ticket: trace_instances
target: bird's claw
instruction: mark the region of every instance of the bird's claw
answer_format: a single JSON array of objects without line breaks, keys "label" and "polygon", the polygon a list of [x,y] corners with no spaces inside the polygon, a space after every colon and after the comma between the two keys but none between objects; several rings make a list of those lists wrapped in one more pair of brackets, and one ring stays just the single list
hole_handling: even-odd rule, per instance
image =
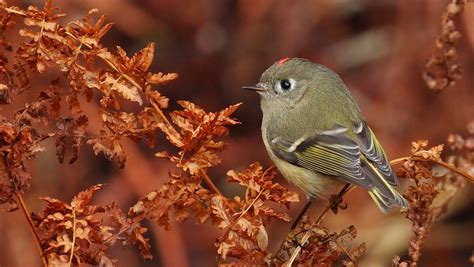
[{"label": "bird's claw", "polygon": [[342,196],[338,195],[334,195],[330,197],[331,209],[335,215],[336,214],[337,214],[339,210],[339,209],[344,210],[348,207],[348,206],[346,202],[343,202]]},{"label": "bird's claw", "polygon": [[298,247],[303,248],[303,245],[298,241],[299,240],[295,237],[291,239],[291,242],[294,247]]}]

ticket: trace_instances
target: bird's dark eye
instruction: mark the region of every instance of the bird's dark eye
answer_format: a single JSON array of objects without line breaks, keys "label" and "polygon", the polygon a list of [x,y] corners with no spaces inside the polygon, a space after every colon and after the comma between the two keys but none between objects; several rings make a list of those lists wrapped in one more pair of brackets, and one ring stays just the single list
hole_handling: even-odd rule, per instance
[{"label": "bird's dark eye", "polygon": [[274,86],[274,89],[276,93],[281,93],[288,92],[294,89],[295,87],[296,82],[295,80],[291,78],[286,78],[288,79],[277,80]]},{"label": "bird's dark eye", "polygon": [[280,86],[283,90],[287,90],[291,89],[292,85],[290,81],[288,79],[284,79],[280,81]]}]

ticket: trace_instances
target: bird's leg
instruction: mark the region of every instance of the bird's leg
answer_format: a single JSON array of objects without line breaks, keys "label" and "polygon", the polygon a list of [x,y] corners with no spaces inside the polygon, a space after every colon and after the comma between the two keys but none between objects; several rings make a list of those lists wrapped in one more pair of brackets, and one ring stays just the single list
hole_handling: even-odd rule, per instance
[{"label": "bird's leg", "polygon": [[303,239],[303,243],[299,242],[297,236],[304,232],[311,231],[311,227],[318,226],[324,216],[330,209],[334,211],[340,208],[345,208],[341,204],[343,195],[348,192],[353,188],[350,184],[346,184],[342,189],[337,195],[333,195],[329,201],[329,204],[316,219],[317,220],[312,220],[312,223],[309,229],[304,228],[302,229],[297,229],[303,231],[296,234],[295,230],[298,225],[302,219],[304,215],[312,203],[312,199],[308,197],[308,202],[307,202],[298,216],[292,225],[290,230],[286,238],[282,242],[279,249],[276,254],[275,254],[277,258],[281,259],[280,255],[285,251],[289,253],[291,248],[293,248],[288,245],[292,245],[300,248],[301,250],[304,245],[305,241]]},{"label": "bird's leg", "polygon": [[351,185],[350,184],[346,184],[337,195],[333,195],[330,199],[331,209],[335,215],[337,213],[339,209],[343,209],[343,210],[347,208],[347,203],[343,203],[342,200],[343,195],[348,191]]},{"label": "bird's leg", "polygon": [[305,205],[296,218],[293,223],[290,229],[289,235],[287,238],[293,245],[300,246],[300,244],[297,239],[297,235],[300,234],[294,232],[299,223],[302,219],[305,214],[311,205],[312,203],[312,198],[309,196],[307,196],[307,201]]},{"label": "bird's leg", "polygon": [[312,203],[312,198],[308,196],[308,199],[305,205],[296,218],[291,227],[290,230],[294,230],[295,229],[302,218],[311,205]]},{"label": "bird's leg", "polygon": [[[276,254],[275,254],[277,258],[281,259],[280,255],[281,255],[283,251],[290,252],[291,247],[287,246],[290,244],[295,245],[300,249],[304,246],[304,242],[300,243],[296,237],[303,232],[297,233],[294,232],[299,223],[302,219],[304,215],[312,203],[312,199],[308,197],[308,201],[303,208],[292,225],[290,230],[286,238],[282,242],[279,249]],[[329,204],[322,212],[312,224],[310,228],[311,228],[319,224],[324,216],[330,209],[336,213],[339,208],[343,209],[347,207],[341,206],[342,198],[344,194],[348,192],[353,188],[350,184],[346,184],[337,195],[332,196]],[[309,228],[308,231],[312,231]]]}]

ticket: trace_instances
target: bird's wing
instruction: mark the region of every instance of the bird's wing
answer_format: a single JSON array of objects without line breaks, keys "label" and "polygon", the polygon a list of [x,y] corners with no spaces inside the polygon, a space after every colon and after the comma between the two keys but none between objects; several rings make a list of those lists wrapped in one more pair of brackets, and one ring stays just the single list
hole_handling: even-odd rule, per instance
[{"label": "bird's wing", "polygon": [[346,182],[369,188],[374,184],[364,177],[361,167],[361,153],[360,148],[357,143],[346,135],[347,129],[342,127],[337,127],[332,130],[308,137],[303,137],[295,141],[285,140],[278,138],[271,139],[271,148],[275,155],[284,160],[295,165],[317,172],[329,175],[337,176]]},{"label": "bird's wing", "polygon": [[368,127],[363,123],[361,131],[358,124],[353,130],[357,138],[354,140],[349,137],[347,128],[340,126],[330,130],[308,137],[304,137],[294,141],[284,140],[277,138],[270,140],[272,150],[276,156],[293,164],[310,170],[328,175],[334,176],[348,183],[354,184],[366,188],[382,210],[386,212],[392,205],[407,206],[406,202],[391,186],[397,184],[397,180],[392,171],[383,151],[375,137]]},{"label": "bird's wing", "polygon": [[372,131],[365,122],[361,122],[352,129],[356,135],[357,142],[363,155],[371,162],[372,162],[377,169],[391,186],[398,187],[399,185],[398,181],[396,177],[391,168],[390,163],[382,147]]}]

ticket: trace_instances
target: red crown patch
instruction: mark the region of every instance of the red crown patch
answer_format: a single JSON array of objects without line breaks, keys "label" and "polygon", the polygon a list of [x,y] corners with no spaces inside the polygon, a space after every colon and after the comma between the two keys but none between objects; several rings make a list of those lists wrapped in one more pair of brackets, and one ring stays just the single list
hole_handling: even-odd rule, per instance
[{"label": "red crown patch", "polygon": [[286,61],[287,61],[291,58],[290,57],[286,57],[282,59],[278,62],[277,66],[280,67],[284,65]]}]

